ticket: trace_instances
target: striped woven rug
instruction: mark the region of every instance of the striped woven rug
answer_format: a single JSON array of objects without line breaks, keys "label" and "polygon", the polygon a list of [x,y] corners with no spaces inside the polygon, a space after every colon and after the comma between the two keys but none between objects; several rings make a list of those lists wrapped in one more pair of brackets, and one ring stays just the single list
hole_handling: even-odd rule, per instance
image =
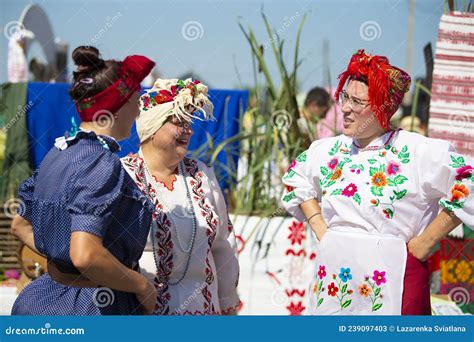
[{"label": "striped woven rug", "polygon": [[450,141],[454,145],[458,152],[465,155],[474,156],[474,13],[453,12],[441,16],[435,57],[432,88],[432,94],[430,106],[429,136],[433,138],[439,138]]}]

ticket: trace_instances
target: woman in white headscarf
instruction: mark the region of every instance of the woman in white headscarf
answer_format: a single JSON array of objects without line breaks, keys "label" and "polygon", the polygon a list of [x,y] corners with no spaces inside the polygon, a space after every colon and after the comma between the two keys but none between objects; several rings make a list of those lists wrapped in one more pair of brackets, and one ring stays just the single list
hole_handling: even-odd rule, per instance
[{"label": "woman in white headscarf", "polygon": [[140,114],[137,120],[137,130],[141,144],[139,152],[123,158],[122,163],[130,175],[156,207],[148,245],[140,261],[142,269],[154,283],[158,293],[155,315],[207,315],[234,314],[240,302],[237,292],[239,266],[234,247],[235,238],[223,195],[213,170],[200,161],[186,158],[189,143],[192,133],[191,124],[194,119],[203,120],[212,119],[213,106],[208,97],[208,88],[197,80],[158,79],[152,88],[140,97]]}]

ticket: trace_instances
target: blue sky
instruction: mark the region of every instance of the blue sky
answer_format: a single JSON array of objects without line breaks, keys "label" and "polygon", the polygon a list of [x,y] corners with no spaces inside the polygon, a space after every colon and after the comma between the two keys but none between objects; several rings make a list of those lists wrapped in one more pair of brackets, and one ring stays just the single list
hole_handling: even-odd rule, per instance
[{"label": "blue sky", "polygon": [[[38,4],[47,12],[56,37],[69,43],[71,53],[74,47],[94,40],[104,58],[120,59],[129,54],[143,54],[155,60],[162,77],[174,78],[193,70],[215,88],[237,88],[240,84],[253,85],[253,74],[249,47],[238,25],[239,20],[245,27],[251,26],[262,44],[269,42],[260,13],[262,6],[272,25],[285,41],[286,59],[292,66],[293,47],[299,22],[306,12],[308,17],[302,32],[300,56],[304,59],[300,69],[300,80],[301,90],[305,91],[316,85],[326,85],[323,76],[325,72],[323,41],[329,41],[329,61],[332,86],[336,84],[337,75],[344,69],[352,53],[363,47],[369,52],[388,56],[392,64],[405,69],[407,65],[408,0],[341,0],[251,1],[199,0],[164,1],[124,0],[120,1],[38,0]],[[443,0],[417,0],[415,5],[412,77],[423,76],[425,72],[423,52],[423,46],[430,41],[435,49],[439,21],[443,8]],[[18,20],[22,9],[32,1],[18,0],[0,0],[0,17],[2,29],[12,21]],[[0,81],[6,81],[7,40],[4,34],[1,38]],[[279,77],[270,47],[265,50],[273,77]],[[68,67],[70,74],[73,67],[71,59]],[[36,46],[32,52],[40,51]]]}]

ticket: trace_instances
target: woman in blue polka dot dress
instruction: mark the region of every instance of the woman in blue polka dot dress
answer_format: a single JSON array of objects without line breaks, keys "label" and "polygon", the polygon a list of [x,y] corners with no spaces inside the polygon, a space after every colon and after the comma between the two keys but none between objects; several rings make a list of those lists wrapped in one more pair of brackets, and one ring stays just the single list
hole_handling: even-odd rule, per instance
[{"label": "woman in blue polka dot dress", "polygon": [[137,114],[140,82],[148,75],[155,64],[144,56],[129,56],[122,61],[102,60],[97,49],[92,47],[77,47],[72,56],[78,68],[74,75],[74,83],[70,91],[82,121],[79,130],[72,136],[59,138],[34,174],[20,186],[19,196],[23,203],[12,223],[12,233],[28,246],[48,258],[48,273],[33,281],[21,292],[12,309],[12,315],[119,315],[148,314],[152,312],[156,301],[156,292],[153,285],[134,269],[143,251],[149,230],[153,206],[144,196],[123,168],[116,153],[120,148],[116,141],[127,137]]}]

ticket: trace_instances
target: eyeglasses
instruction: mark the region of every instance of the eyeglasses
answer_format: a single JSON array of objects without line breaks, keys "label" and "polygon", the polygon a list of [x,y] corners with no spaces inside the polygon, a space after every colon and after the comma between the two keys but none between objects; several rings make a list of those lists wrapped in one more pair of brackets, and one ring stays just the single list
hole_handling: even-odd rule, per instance
[{"label": "eyeglasses", "polygon": [[349,99],[349,105],[352,111],[359,113],[360,112],[364,110],[369,104],[367,101],[362,100],[349,96],[347,92],[345,91],[341,91],[339,95],[339,103],[342,107]]},{"label": "eyeglasses", "polygon": [[191,126],[190,122],[183,120],[180,121],[180,120],[174,117],[171,118],[166,121],[177,127],[187,131],[188,130],[192,129]]}]

